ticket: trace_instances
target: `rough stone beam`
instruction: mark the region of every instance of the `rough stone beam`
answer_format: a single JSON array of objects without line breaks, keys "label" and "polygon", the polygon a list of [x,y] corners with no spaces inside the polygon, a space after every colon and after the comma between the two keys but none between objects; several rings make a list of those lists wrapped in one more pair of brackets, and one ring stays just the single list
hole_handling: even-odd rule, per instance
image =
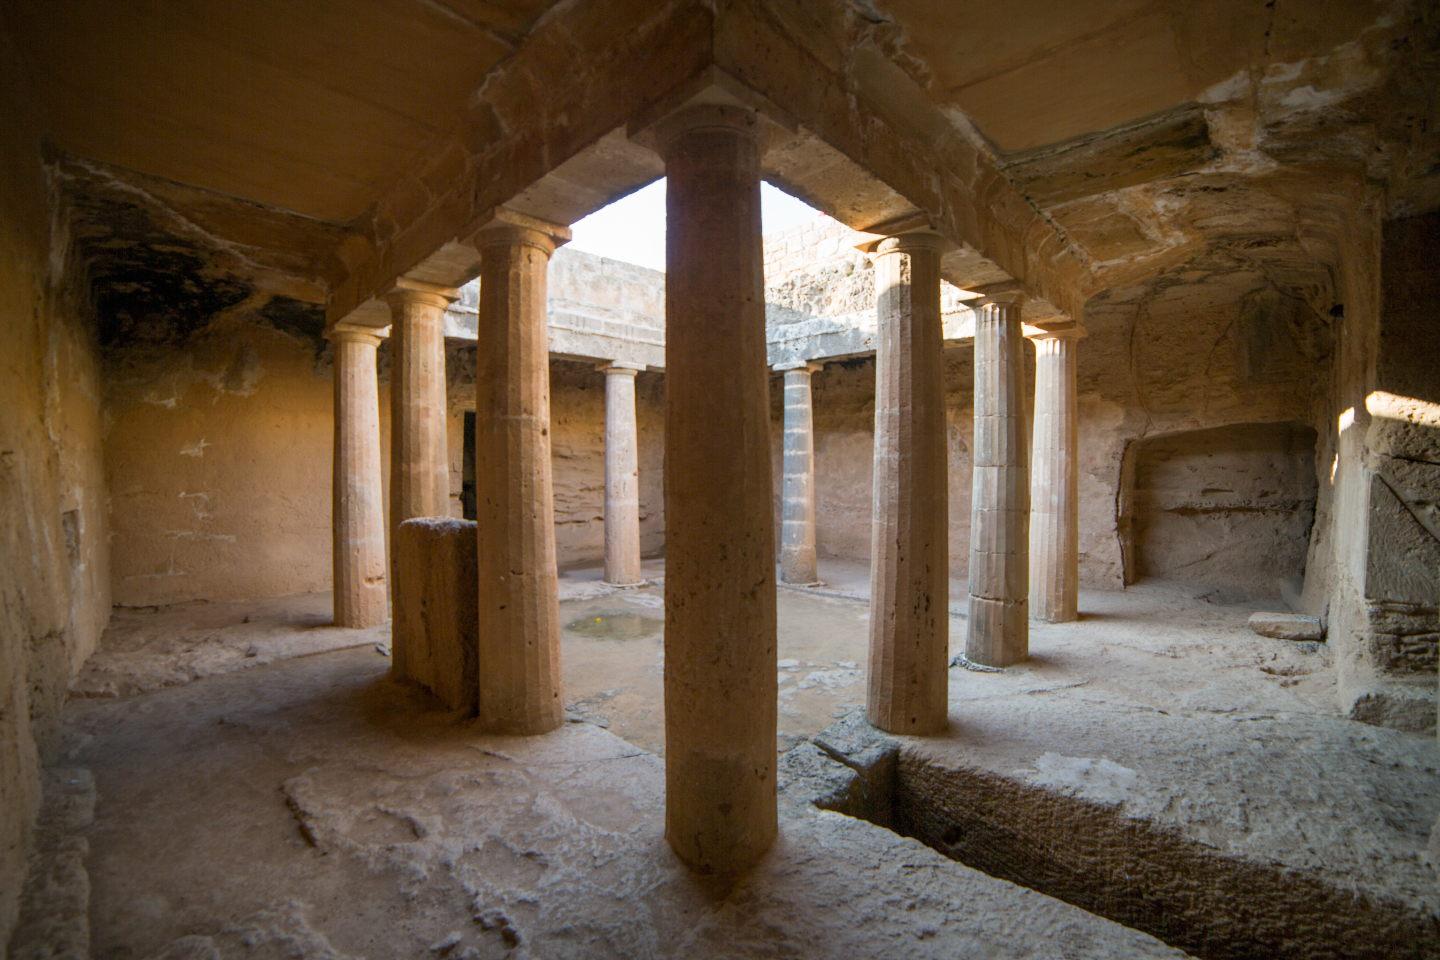
[{"label": "rough stone beam", "polygon": [[540,19],[511,57],[489,74],[453,133],[428,147],[338,251],[346,277],[334,287],[328,315],[332,324],[348,316],[447,244],[468,239],[495,208],[508,203],[572,157],[600,141],[679,84],[707,68],[712,60],[713,13],[699,0],[676,0],[660,4],[635,0],[578,0]]},{"label": "rough stone beam", "polygon": [[1022,283],[1030,295],[1041,297],[1072,317],[1083,316],[1081,292],[1088,280],[1088,263],[1059,230],[1015,188],[977,133],[930,102],[916,82],[882,52],[873,23],[860,16],[856,5],[838,0],[818,0],[805,6],[749,0],[723,0],[717,4],[714,46],[716,65],[779,106],[803,126],[907,198],[950,240],[970,245]]},{"label": "rough stone beam", "polygon": [[[580,0],[543,18],[511,57],[489,75],[454,133],[417,154],[422,157],[336,251],[343,275],[332,291],[329,322],[343,320],[441,250],[467,239],[494,208],[514,202],[585,149],[604,150],[615,132],[718,69],[734,87],[747,86],[803,128],[797,135],[817,137],[929,216],[940,233],[975,250],[1024,284],[1028,293],[1078,317],[1088,267],[1066,238],[1011,184],[978,134],[931,103],[912,79],[883,53],[871,24],[840,0],[819,0],[806,15],[812,29],[797,30],[759,0],[677,0],[661,5]],[[847,178],[797,170],[789,179],[806,195],[840,197]],[[642,180],[590,199],[595,205],[643,184]],[[458,283],[466,278],[425,277],[433,282]]]}]

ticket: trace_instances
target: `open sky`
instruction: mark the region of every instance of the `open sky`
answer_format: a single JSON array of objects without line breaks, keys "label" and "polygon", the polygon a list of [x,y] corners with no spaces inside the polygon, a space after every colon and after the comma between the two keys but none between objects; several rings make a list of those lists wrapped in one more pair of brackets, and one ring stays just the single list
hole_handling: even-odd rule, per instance
[{"label": "open sky", "polygon": [[[664,271],[665,267],[665,198],[666,180],[662,179],[573,224],[573,240],[566,246],[601,256]],[[762,183],[762,229],[765,234],[786,229],[820,215],[815,209],[767,183]]]}]

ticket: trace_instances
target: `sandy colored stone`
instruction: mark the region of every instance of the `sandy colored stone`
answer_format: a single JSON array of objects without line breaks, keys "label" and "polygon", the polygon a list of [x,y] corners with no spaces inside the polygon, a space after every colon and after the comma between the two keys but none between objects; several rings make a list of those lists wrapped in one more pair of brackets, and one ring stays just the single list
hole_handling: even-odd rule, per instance
[{"label": "sandy colored stone", "polygon": [[479,702],[477,616],[476,523],[459,519],[430,517],[406,520],[396,528],[394,550],[396,561],[391,653],[393,674],[415,681],[430,690],[448,709],[475,712]]},{"label": "sandy colored stone", "polygon": [[1029,528],[1030,514],[1029,446],[1026,419],[1024,353],[1018,302],[1000,300],[983,303],[976,312],[973,476],[969,619],[965,657],[974,663],[1004,668],[1028,657]]},{"label": "sandy colored stone", "polygon": [[1318,641],[1324,639],[1324,628],[1320,618],[1291,613],[1257,612],[1249,617],[1247,622],[1250,628],[1259,635],[1278,639],[1304,641]]},{"label": "sandy colored stone", "polygon": [[781,501],[780,577],[783,582],[794,584],[810,584],[818,581],[816,562],[816,504],[812,402],[812,375],[824,367],[821,363],[808,362],[798,366],[784,365]]},{"label": "sandy colored stone", "polygon": [[871,611],[867,711],[872,723],[890,732],[924,735],[946,727],[946,678],[949,661],[948,493],[939,266],[946,241],[932,234],[917,233],[883,239],[873,252],[879,332],[876,367],[875,437],[871,556]]},{"label": "sandy colored stone", "polygon": [[605,376],[605,486],[604,509],[605,541],[605,582],[624,586],[641,582],[639,455],[636,412],[635,381],[640,365],[614,362],[602,366]]},{"label": "sandy colored stone", "polygon": [[1076,620],[1078,595],[1079,483],[1078,408],[1076,389],[1076,355],[1081,329],[1031,337],[1036,349],[1035,400],[1031,463],[1030,572],[1030,614],[1036,619],[1051,622]]},{"label": "sandy colored stone", "polygon": [[476,366],[476,454],[480,717],[486,728],[508,733],[538,735],[563,723],[564,708],[560,673],[559,628],[549,430],[548,356],[545,333],[546,266],[558,240],[568,239],[568,230],[528,218],[514,217],[496,221],[476,236],[482,262],[480,319]]},{"label": "sandy colored stone", "polygon": [[385,542],[385,513],[381,481],[378,388],[375,360],[381,338],[376,332],[341,326],[326,333],[335,349],[335,421],[333,495],[333,539],[334,619],[337,626],[362,629],[376,625],[389,618]]},{"label": "sandy colored stone", "polygon": [[766,366],[760,210],[760,131],[753,111],[698,106],[666,120],[658,135],[667,175],[666,511],[665,652],[666,756],[666,838],[680,859],[702,873],[730,874],[752,867],[772,845],[777,831],[775,782],[776,648],[774,515],[767,426],[769,373]]},{"label": "sandy colored stone", "polygon": [[391,308],[390,365],[391,434],[389,487],[391,532],[407,519],[449,515],[450,487],[446,435],[446,383],[444,336],[444,313],[450,298],[433,291],[401,288],[386,296]]}]

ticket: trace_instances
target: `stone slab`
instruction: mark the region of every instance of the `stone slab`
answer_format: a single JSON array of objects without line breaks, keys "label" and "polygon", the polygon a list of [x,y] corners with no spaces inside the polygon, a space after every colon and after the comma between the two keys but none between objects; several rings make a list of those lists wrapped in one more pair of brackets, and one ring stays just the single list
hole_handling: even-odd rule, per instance
[{"label": "stone slab", "polygon": [[1256,612],[1249,617],[1247,623],[1251,630],[1262,636],[1278,639],[1302,641],[1318,641],[1324,639],[1324,628],[1319,618],[1290,613],[1276,612]]}]

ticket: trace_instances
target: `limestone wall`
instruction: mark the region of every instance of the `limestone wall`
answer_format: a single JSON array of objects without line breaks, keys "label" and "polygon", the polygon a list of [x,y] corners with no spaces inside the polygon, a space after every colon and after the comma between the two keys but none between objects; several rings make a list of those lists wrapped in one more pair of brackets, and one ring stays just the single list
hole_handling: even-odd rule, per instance
[{"label": "limestone wall", "polygon": [[40,149],[40,119],[31,112],[35,99],[7,32],[0,23],[0,181],[0,341],[5,347],[0,369],[0,641],[0,945],[8,941],[23,880],[30,834],[39,798],[37,744],[43,750],[72,672],[94,648],[109,612],[105,502],[100,461],[99,392],[94,334],[68,288],[57,285],[67,252],[64,219],[52,206]]},{"label": "limestone wall", "polygon": [[1314,461],[1317,433],[1307,425],[1291,423],[1243,424],[1157,436],[1132,442],[1128,452],[1134,458],[1130,505],[1134,576],[1206,583],[1223,588],[1224,599],[1248,599],[1258,596],[1300,597],[1314,516],[1317,484]]},{"label": "limestone wall", "polygon": [[[605,376],[593,364],[552,357],[550,364],[551,442],[557,560],[561,566],[604,559],[604,452]],[[663,549],[664,538],[664,498],[663,375],[643,372],[635,379],[639,454],[641,551],[646,555]],[[474,345],[453,340],[447,342],[447,369],[450,410],[449,450],[454,514],[458,516],[463,464],[464,411],[474,411]]]},{"label": "limestone wall", "polygon": [[[161,604],[194,599],[221,600],[263,597],[331,589],[331,486],[333,435],[333,388],[328,351],[316,339],[279,330],[255,315],[240,313],[220,318],[181,344],[132,345],[112,348],[106,372],[105,464],[113,507],[114,602],[127,605]],[[382,448],[388,448],[388,391],[381,388]]]}]

